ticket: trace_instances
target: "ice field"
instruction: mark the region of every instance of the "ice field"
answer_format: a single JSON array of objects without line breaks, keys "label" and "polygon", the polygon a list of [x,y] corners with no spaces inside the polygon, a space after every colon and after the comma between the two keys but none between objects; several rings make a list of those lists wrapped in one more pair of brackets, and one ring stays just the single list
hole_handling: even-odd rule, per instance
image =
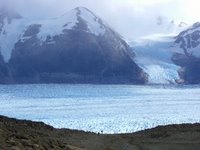
[{"label": "ice field", "polygon": [[200,122],[200,86],[170,86],[152,85],[144,86],[122,85],[72,85],[43,84],[39,85],[0,85],[0,115],[3,115],[20,119],[25,119],[37,121],[41,121],[58,128],[67,128],[96,132],[113,133],[123,133],[132,132],[154,127],[160,125],[183,123],[191,123]]}]

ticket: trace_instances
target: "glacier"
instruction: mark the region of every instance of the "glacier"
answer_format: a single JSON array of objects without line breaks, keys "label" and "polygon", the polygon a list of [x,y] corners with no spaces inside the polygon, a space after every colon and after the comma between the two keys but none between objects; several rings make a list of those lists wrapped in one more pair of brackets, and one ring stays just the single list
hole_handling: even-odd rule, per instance
[{"label": "glacier", "polygon": [[175,80],[179,79],[178,70],[180,67],[174,64],[171,60],[172,57],[175,51],[172,47],[174,46],[174,38],[173,40],[174,35],[161,35],[157,34],[159,35],[151,35],[146,37],[142,37],[141,39],[133,41],[128,42],[131,47],[133,47],[133,51],[134,51],[136,56],[135,59],[136,63],[149,75],[149,84],[176,84]]},{"label": "glacier", "polygon": [[144,86],[122,85],[74,85],[43,84],[39,85],[0,85],[0,114],[3,115],[20,119],[26,119],[36,121],[42,121],[57,128],[67,128],[95,132],[97,133],[102,131],[105,133],[129,133],[162,125],[186,123],[193,123],[200,122],[200,103],[199,99],[200,95],[200,86],[190,86],[154,85]]}]

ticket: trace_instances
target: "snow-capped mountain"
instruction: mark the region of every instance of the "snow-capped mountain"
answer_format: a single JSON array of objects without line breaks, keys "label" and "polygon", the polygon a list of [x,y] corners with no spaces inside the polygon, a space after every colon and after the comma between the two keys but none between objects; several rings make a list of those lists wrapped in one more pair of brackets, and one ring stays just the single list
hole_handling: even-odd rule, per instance
[{"label": "snow-capped mountain", "polygon": [[[96,17],[92,12],[85,8],[80,7],[72,10],[71,11],[66,13],[59,17],[50,19],[42,20],[31,21],[23,18],[20,15],[15,12],[11,12],[6,10],[2,10],[2,13],[0,13],[0,23],[1,29],[0,36],[1,40],[0,44],[5,61],[8,62],[11,56],[12,51],[14,48],[15,44],[19,41],[24,42],[31,38],[33,35],[37,35],[37,38],[42,41],[40,42],[45,42],[48,36],[49,37],[54,37],[54,36],[62,34],[64,30],[71,30],[76,28],[78,23],[82,24],[83,31],[92,33],[96,35],[104,34],[105,33],[104,24],[100,23],[102,22],[100,18]],[[35,32],[36,33],[31,33],[31,32]],[[84,24],[85,22],[86,20],[86,24]]]},{"label": "snow-capped mountain", "polygon": [[173,62],[182,67],[179,71],[179,73],[181,77],[184,81],[186,83],[191,83],[193,84],[200,83],[200,23],[195,23],[194,25],[183,31],[175,38],[175,44],[173,48],[173,49],[175,53],[172,58]]},{"label": "snow-capped mountain", "polygon": [[53,82],[63,82],[86,83],[133,83],[137,84],[145,83],[147,79],[146,75],[138,65],[133,61],[134,54],[126,42],[120,36],[98,17],[86,8],[78,7],[66,13],[59,17],[45,20],[31,20],[31,21],[20,16],[9,18],[9,14],[1,18],[1,23],[0,44],[2,57],[7,66],[10,77],[13,82],[22,83]]},{"label": "snow-capped mountain", "polygon": [[194,25],[183,31],[176,37],[176,39],[175,43],[177,44],[176,47],[176,48],[178,47],[182,49],[184,54],[188,56],[188,57],[192,56],[196,57],[200,57],[200,23],[198,22],[194,24]]}]

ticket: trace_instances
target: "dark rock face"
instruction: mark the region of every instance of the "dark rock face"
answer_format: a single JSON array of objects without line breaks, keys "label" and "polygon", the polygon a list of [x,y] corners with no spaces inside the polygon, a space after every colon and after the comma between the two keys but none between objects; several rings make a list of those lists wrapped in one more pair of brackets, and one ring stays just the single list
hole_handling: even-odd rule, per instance
[{"label": "dark rock face", "polygon": [[185,55],[184,54],[176,53],[171,57],[173,58],[171,58],[173,62],[177,65],[182,67],[187,66],[190,62],[191,59]]},{"label": "dark rock face", "polygon": [[184,78],[186,82],[186,83],[193,84],[200,84],[200,59],[196,59],[192,61],[186,66],[185,65]]},{"label": "dark rock face", "polygon": [[181,53],[175,53],[173,57],[172,56],[172,61],[176,64],[182,67],[179,71],[180,76],[184,81],[185,83],[190,84],[200,84],[200,40],[200,23],[195,23],[192,27],[180,33],[176,38],[176,39],[175,43],[179,45],[179,47],[184,51]]},{"label": "dark rock face", "polygon": [[129,47],[126,44],[124,51],[118,51],[115,46],[119,40],[115,41],[112,39],[106,39],[107,37],[95,37],[94,35],[84,32],[75,30],[74,32],[69,30],[64,32],[64,34],[59,36],[54,37],[55,43],[49,45],[47,41],[40,45],[40,41],[34,36],[30,39],[24,43],[18,42],[14,51],[13,51],[11,59],[9,63],[12,69],[13,77],[20,82],[20,78],[29,78],[35,82],[87,82],[118,83],[144,83],[143,72],[134,62],[128,51],[129,51]]},{"label": "dark rock face", "polygon": [[[8,64],[12,77],[15,83],[116,83],[139,84],[144,84],[147,80],[147,74],[133,61],[134,55],[124,40],[115,32],[109,27],[105,25],[101,19],[96,16],[86,8],[76,8],[78,21],[72,29],[63,29],[62,33],[54,36],[48,36],[43,42],[38,36],[43,25],[39,24],[33,24],[28,27],[24,33],[22,38],[16,43],[10,60]],[[95,35],[89,31],[88,21],[82,15],[82,11],[86,11],[95,16],[94,21],[99,23],[100,27],[105,30],[104,34]],[[67,27],[67,24],[63,25]]]},{"label": "dark rock face", "polygon": [[180,78],[184,80],[184,83],[189,84],[200,84],[200,59],[198,58],[192,57],[188,57],[184,55],[180,54],[174,54],[173,58],[172,59],[174,63],[182,67],[178,72],[179,72],[179,74]]},{"label": "dark rock face", "polygon": [[9,71],[7,66],[3,59],[1,53],[0,56],[0,84],[8,83],[11,79],[8,78],[10,78],[9,75]]}]

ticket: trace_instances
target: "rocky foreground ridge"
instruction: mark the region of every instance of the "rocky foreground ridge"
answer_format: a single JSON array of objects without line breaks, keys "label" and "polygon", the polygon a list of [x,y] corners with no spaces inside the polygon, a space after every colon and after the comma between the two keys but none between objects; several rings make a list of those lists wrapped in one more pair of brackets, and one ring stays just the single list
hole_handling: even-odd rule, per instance
[{"label": "rocky foreground ridge", "polygon": [[18,120],[1,116],[0,117],[0,150],[26,150],[34,150],[93,150],[152,150],[199,150],[200,144],[200,124],[192,124],[176,125],[162,126],[152,129],[134,133],[126,134],[109,135],[90,133],[85,132],[66,129],[56,129],[41,122],[35,122],[23,120]]}]

